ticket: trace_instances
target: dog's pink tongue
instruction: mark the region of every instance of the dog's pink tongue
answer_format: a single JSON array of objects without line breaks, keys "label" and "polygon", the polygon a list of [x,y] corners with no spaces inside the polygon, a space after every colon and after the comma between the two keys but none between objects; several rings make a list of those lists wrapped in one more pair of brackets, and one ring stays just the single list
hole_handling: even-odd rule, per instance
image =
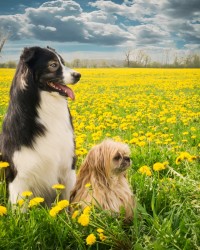
[{"label": "dog's pink tongue", "polygon": [[66,93],[64,94],[73,100],[75,100],[75,96],[73,90],[67,86],[65,85],[59,85],[59,88],[63,91],[61,92]]}]

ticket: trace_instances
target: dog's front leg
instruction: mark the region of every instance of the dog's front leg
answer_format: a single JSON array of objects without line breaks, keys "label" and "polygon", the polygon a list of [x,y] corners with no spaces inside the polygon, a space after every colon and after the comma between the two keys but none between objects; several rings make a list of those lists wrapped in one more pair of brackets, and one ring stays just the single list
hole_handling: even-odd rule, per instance
[{"label": "dog's front leg", "polygon": [[30,191],[29,188],[29,186],[25,180],[21,178],[17,175],[13,181],[14,182],[9,183],[9,200],[11,203],[12,204],[16,204],[18,200],[22,198],[22,195],[21,197],[22,192],[26,191]]},{"label": "dog's front leg", "polygon": [[75,170],[70,170],[65,179],[63,177],[61,181],[65,186],[65,189],[63,191],[61,195],[61,199],[65,199],[69,200],[70,198],[70,194],[75,185],[76,181],[76,174]]}]

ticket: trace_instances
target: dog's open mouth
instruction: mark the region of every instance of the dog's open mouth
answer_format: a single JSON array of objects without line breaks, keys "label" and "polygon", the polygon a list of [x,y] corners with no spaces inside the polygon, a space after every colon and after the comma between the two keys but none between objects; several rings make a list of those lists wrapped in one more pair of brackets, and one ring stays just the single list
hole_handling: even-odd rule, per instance
[{"label": "dog's open mouth", "polygon": [[68,86],[57,83],[51,82],[47,82],[48,86],[49,86],[54,90],[60,94],[67,97],[71,98],[73,101],[75,98],[75,96],[73,90],[70,88]]}]

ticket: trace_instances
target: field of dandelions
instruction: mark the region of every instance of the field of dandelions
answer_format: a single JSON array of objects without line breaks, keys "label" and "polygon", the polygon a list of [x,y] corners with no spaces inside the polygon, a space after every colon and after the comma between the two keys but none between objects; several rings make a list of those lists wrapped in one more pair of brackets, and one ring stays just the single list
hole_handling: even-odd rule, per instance
[{"label": "field of dandelions", "polygon": [[[4,179],[4,170],[9,164],[5,162],[0,162],[0,250],[35,249],[75,249],[79,250],[90,249],[149,250],[153,249],[160,250],[170,249],[189,250],[200,250],[200,244],[200,106],[200,70],[194,69],[80,69],[82,76],[81,81],[73,87],[77,99],[73,102],[69,99],[69,104],[73,118],[76,137],[76,153],[78,157],[77,169],[91,147],[106,138],[112,138],[118,141],[126,142],[131,148],[132,165],[128,172],[128,178],[136,199],[136,208],[134,212],[134,219],[128,224],[124,223],[123,216],[123,209],[119,216],[111,217],[109,212],[90,206],[86,207],[83,211],[77,208],[73,213],[68,213],[69,202],[66,200],[58,201],[60,191],[63,187],[57,182],[53,187],[57,192],[57,198],[50,209],[45,208],[41,205],[44,197],[32,197],[30,190],[26,190],[21,194],[22,198],[16,206],[15,210],[11,210],[6,195],[6,187]],[[1,124],[9,102],[9,88],[15,71],[10,69],[0,69],[0,121]],[[26,213],[21,212],[21,207],[26,207]],[[89,182],[85,188],[92,189]]]}]

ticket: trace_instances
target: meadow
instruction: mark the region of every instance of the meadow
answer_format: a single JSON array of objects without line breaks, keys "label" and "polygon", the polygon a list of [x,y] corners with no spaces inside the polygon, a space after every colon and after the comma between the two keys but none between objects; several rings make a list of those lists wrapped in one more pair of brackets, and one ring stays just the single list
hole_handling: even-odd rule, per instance
[{"label": "meadow", "polygon": [[[200,70],[196,69],[78,69],[82,76],[81,81],[73,87],[76,97],[74,102],[68,100],[73,119],[76,137],[76,153],[78,157],[77,170],[91,147],[106,138],[110,138],[127,143],[131,149],[132,165],[128,172],[128,178],[136,199],[136,207],[134,213],[134,219],[128,224],[124,223],[123,210],[119,216],[112,217],[109,212],[89,206],[83,211],[77,208],[73,214],[67,213],[68,201],[53,204],[51,209],[43,208],[40,204],[43,198],[33,199],[30,192],[24,192],[24,199],[19,202],[16,209],[12,211],[6,197],[6,188],[4,178],[5,163],[0,162],[0,249],[53,249],[81,249],[93,249],[104,250],[108,249],[131,250],[154,250],[176,249],[183,250],[200,250],[200,244],[200,124]],[[0,69],[0,120],[1,124],[6,111],[9,99],[9,89],[15,70],[7,69]],[[26,205],[28,209],[26,213],[20,213],[20,207]],[[57,191],[59,196],[59,185]]]}]

